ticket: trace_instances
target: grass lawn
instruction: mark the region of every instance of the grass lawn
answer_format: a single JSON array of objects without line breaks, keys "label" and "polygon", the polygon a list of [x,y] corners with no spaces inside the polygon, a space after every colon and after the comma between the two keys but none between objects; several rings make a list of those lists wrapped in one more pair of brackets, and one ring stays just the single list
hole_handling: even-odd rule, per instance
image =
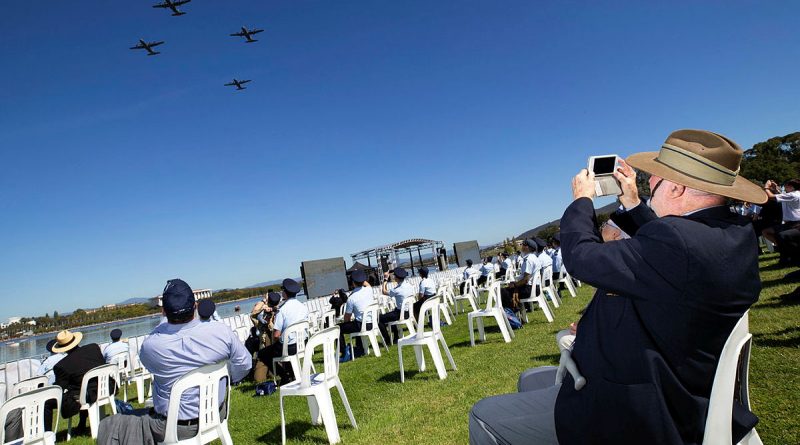
[{"label": "grass lawn", "polygon": [[[453,325],[443,329],[458,369],[441,382],[431,368],[423,373],[416,373],[412,349],[405,350],[406,382],[401,384],[396,346],[379,358],[370,356],[342,365],[340,375],[359,426],[357,431],[349,425],[345,411],[334,390],[333,398],[342,441],[351,444],[464,444],[468,442],[468,411],[476,401],[486,396],[515,392],[518,374],[531,367],[557,364],[558,352],[554,338],[556,332],[578,318],[577,312],[588,303],[593,290],[584,284],[576,299],[564,292],[564,305],[555,311],[555,322],[547,323],[540,311],[530,315],[531,322],[516,332],[516,338],[509,344],[504,343],[493,322],[488,322],[487,342],[470,348],[466,316],[459,315]],[[761,258],[763,289],[760,301],[751,309],[750,328],[754,336],[750,373],[750,391],[753,408],[760,419],[757,429],[765,444],[800,444],[800,425],[795,421],[800,399],[800,300],[785,303],[778,296],[792,290],[797,285],[784,283],[780,280],[789,269],[777,268],[777,255],[766,255]],[[237,444],[280,443],[279,396],[255,397],[253,383],[244,383],[233,389],[230,429],[234,440]],[[307,404],[301,397],[285,398],[288,442],[298,444],[327,444],[324,426],[311,426]],[[93,443],[89,438],[79,437],[70,441],[76,445]],[[66,423],[62,420],[59,428],[66,429]]]}]

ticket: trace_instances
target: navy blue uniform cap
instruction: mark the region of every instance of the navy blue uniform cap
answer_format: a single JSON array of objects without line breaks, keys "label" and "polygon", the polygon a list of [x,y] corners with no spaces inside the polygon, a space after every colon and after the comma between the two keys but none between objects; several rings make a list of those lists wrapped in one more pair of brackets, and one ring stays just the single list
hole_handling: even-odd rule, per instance
[{"label": "navy blue uniform cap", "polygon": [[395,277],[400,278],[402,279],[407,277],[408,275],[407,271],[405,269],[401,268],[395,268],[393,272],[395,276]]},{"label": "navy blue uniform cap", "polygon": [[162,299],[164,311],[167,316],[174,316],[181,315],[194,310],[195,300],[194,294],[187,283],[180,279],[172,279],[167,282],[162,294]]},{"label": "navy blue uniform cap", "polygon": [[367,278],[366,273],[362,270],[356,270],[352,272],[351,276],[352,280],[355,284],[360,285],[365,281],[367,280]]},{"label": "navy blue uniform cap", "polygon": [[110,337],[113,341],[117,341],[121,338],[122,332],[120,329],[113,329],[110,333]]},{"label": "navy blue uniform cap", "polygon": [[299,293],[301,289],[301,287],[295,280],[288,278],[283,280],[282,285],[283,290],[284,290],[290,293],[295,294]]},{"label": "navy blue uniform cap", "polygon": [[208,299],[202,299],[198,304],[197,310],[200,317],[206,319],[212,316],[216,309],[215,304],[212,300]]}]

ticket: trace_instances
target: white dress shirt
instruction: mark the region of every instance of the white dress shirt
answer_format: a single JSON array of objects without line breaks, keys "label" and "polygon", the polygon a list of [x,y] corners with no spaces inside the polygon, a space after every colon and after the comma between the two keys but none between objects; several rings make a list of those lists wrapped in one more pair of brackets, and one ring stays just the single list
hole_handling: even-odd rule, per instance
[{"label": "white dress shirt", "polygon": [[395,299],[396,306],[398,309],[402,309],[402,305],[406,298],[411,297],[415,295],[413,287],[408,283],[404,280],[401,284],[397,286],[389,292],[390,297]]},{"label": "white dress shirt", "polygon": [[418,292],[425,296],[432,296],[436,294],[437,286],[433,279],[429,278],[423,278],[420,283]]},{"label": "white dress shirt", "polygon": [[800,222],[800,191],[795,191],[791,192],[783,193],[775,195],[776,200],[782,204],[783,220],[786,222]]}]

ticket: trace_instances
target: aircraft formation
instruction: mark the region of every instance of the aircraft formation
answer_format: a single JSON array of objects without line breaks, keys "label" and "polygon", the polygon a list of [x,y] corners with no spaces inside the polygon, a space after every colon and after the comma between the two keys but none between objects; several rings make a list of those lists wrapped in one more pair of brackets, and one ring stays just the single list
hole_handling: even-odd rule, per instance
[{"label": "aircraft formation", "polygon": [[[179,16],[187,14],[178,8],[178,7],[191,2],[193,0],[163,0],[163,2],[152,5],[153,8],[168,9],[172,12],[171,16]],[[138,50],[142,49],[146,50],[148,56],[152,56],[161,54],[161,52],[152,50],[155,47],[164,44],[164,41],[158,41],[148,42],[141,38],[139,43],[129,49],[134,50]],[[251,38],[254,35],[263,32],[263,29],[252,29],[242,26],[238,32],[229,34],[232,37],[243,37],[246,43],[253,43],[259,40]],[[223,84],[226,86],[235,86],[237,91],[246,89],[243,84],[250,82],[252,80],[238,80],[235,77],[231,82]]]}]

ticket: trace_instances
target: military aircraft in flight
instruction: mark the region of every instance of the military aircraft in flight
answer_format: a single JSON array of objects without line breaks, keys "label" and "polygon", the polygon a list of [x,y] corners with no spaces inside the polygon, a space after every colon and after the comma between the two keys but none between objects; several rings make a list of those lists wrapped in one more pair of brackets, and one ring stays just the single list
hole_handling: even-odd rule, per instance
[{"label": "military aircraft in flight", "polygon": [[263,31],[263,29],[258,29],[248,30],[246,27],[242,26],[241,31],[236,33],[230,34],[230,36],[242,37],[246,37],[246,43],[250,43],[258,41],[256,39],[252,39],[252,35],[259,33]]},{"label": "military aircraft in flight", "polygon": [[160,45],[164,43],[164,41],[150,42],[151,43],[146,42],[141,38],[136,46],[129,48],[132,50],[140,49],[144,49],[148,52],[148,56],[160,54],[160,52],[151,49],[156,46]]},{"label": "military aircraft in flight", "polygon": [[226,83],[225,86],[235,86],[237,91],[238,90],[242,90],[247,88],[242,86],[242,85],[246,83],[251,82],[251,80],[238,80],[234,78],[231,83]]},{"label": "military aircraft in flight", "polygon": [[151,7],[156,8],[169,8],[173,12],[172,16],[178,16],[186,14],[186,13],[179,10],[178,7],[185,4],[190,2],[192,0],[164,0],[162,3],[156,4]]}]

